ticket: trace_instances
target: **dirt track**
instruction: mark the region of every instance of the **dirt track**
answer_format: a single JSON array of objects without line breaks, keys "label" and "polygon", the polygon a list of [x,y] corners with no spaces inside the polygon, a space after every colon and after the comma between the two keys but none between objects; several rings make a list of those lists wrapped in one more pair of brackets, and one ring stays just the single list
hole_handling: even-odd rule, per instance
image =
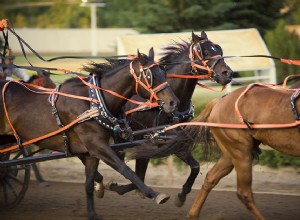
[{"label": "dirt track", "polygon": [[[50,181],[50,187],[43,187],[34,181],[31,182],[28,190],[23,200],[17,208],[0,212],[0,220],[86,220],[86,211],[84,185],[84,168],[77,158],[68,158],[59,160],[43,162],[39,164],[42,173],[45,179]],[[150,166],[147,173],[146,183],[158,191],[167,193],[172,197],[166,204],[160,205],[156,205],[154,201],[147,199],[142,199],[133,192],[122,196],[107,191],[103,200],[96,199],[96,211],[106,220],[151,220],[155,219],[160,220],[181,220],[186,219],[186,215],[207,172],[213,164],[202,164],[201,169],[202,175],[198,176],[185,205],[181,208],[177,208],[173,205],[173,201],[179,190],[178,188],[183,184],[186,179],[189,172],[189,168],[183,168],[180,170],[173,169],[173,181],[170,181],[170,177],[167,166],[163,165],[156,167]],[[258,206],[267,219],[274,220],[300,220],[300,171],[289,168],[276,170],[259,166],[254,166],[254,171],[253,186],[254,192],[270,192],[268,193],[258,193],[254,195]],[[233,172],[223,179],[209,196],[204,206],[200,219],[207,220],[253,220],[252,216],[240,202],[237,198],[235,193],[236,187],[236,179],[235,172]],[[99,169],[104,176],[104,183],[114,180],[120,183],[129,182],[111,169],[101,162]],[[128,162],[129,167],[133,167],[134,163]],[[157,188],[162,185],[165,188]],[[34,179],[34,174],[31,175],[32,179]]]},{"label": "dirt track", "polygon": [[[50,182],[50,187],[43,187],[34,181],[32,181],[24,199],[17,208],[0,212],[1,220],[81,220],[86,219],[84,185],[81,183],[68,183]],[[181,208],[176,208],[173,204],[173,200],[179,189],[158,188],[154,188],[160,191],[170,194],[171,198],[166,204],[160,205],[156,205],[154,201],[147,199],[142,199],[133,192],[123,196],[119,196],[111,192],[106,192],[105,196],[102,200],[96,199],[96,207],[97,213],[107,220],[139,220],[137,219],[150,220],[156,219],[163,220],[184,220],[193,199],[196,194],[196,190],[193,190],[186,204]],[[202,212],[201,219],[210,220],[251,220],[252,216],[238,200],[234,192],[213,191],[207,201]],[[255,198],[258,205],[267,219],[286,220],[300,220],[300,196],[289,196],[266,194],[255,194]]]}]

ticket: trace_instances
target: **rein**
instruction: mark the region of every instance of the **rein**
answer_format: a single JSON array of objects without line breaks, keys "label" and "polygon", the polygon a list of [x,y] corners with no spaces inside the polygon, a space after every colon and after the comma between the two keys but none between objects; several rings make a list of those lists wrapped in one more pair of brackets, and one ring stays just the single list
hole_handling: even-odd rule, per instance
[{"label": "rein", "polygon": [[[29,84],[25,84],[19,81],[8,81],[4,86],[2,92],[2,96],[5,115],[10,126],[14,136],[16,139],[18,144],[4,149],[0,149],[0,153],[7,152],[36,142],[53,136],[62,132],[63,132],[74,125],[83,121],[88,120],[99,115],[99,110],[96,108],[92,108],[86,111],[80,115],[75,120],[68,124],[64,126],[60,126],[59,129],[49,133],[41,136],[22,143],[10,119],[7,109],[5,98],[5,92],[9,84],[14,83],[21,85],[32,93],[48,95],[52,96],[52,108],[53,106],[53,97],[56,95],[61,95],[67,97],[89,101],[89,102],[99,104],[99,100],[88,97],[69,94],[64,93],[60,92],[55,89],[44,88],[37,85]],[[132,66],[133,60],[130,64],[130,72],[134,78],[136,82],[136,86],[140,85],[150,93],[150,99],[147,103],[135,101],[136,100],[129,99],[113,91],[101,88],[85,81],[84,79],[88,77],[88,76],[81,74],[76,74],[70,71],[66,70],[60,70],[68,73],[72,73],[80,79],[82,83],[94,89],[98,89],[109,93],[119,98],[121,98],[136,104],[140,104],[146,106],[158,106],[158,102],[152,102],[152,99],[159,100],[156,93],[160,91],[168,86],[168,82],[165,82],[152,89],[145,75],[143,66],[139,64],[140,70],[140,76],[138,77],[134,70]],[[35,91],[28,87],[32,87],[44,91]],[[158,64],[154,63],[147,68],[149,69]],[[145,79],[146,85],[141,80],[141,75]]]},{"label": "rein", "polygon": [[[181,126],[203,126],[221,128],[243,129],[270,129],[283,128],[287,128],[296,127],[300,125],[300,120],[295,119],[297,120],[295,122],[282,124],[251,124],[245,120],[240,112],[238,105],[239,102],[242,97],[252,88],[256,86],[260,86],[270,88],[278,85],[271,84],[265,85],[266,84],[255,83],[251,83],[253,84],[249,84],[246,88],[240,95],[237,99],[235,103],[235,110],[236,114],[239,118],[240,124],[231,124],[221,123],[199,122],[191,122],[181,123],[169,126],[163,129],[165,131],[171,130]],[[296,92],[292,95],[292,97],[296,96],[299,92],[299,89],[289,89],[282,87],[281,89],[286,91],[287,90],[291,90]]]}]

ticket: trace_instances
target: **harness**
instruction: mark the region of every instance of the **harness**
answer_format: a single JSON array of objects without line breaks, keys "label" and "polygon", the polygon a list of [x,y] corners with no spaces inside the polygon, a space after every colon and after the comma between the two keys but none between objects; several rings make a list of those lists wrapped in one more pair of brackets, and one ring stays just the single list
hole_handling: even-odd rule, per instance
[{"label": "harness", "polygon": [[[51,111],[53,116],[55,117],[56,121],[57,124],[59,128],[63,128],[64,126],[64,125],[61,120],[59,116],[58,111],[56,107],[56,102],[58,98],[58,94],[57,93],[53,93],[49,95],[48,101],[51,105],[52,107],[52,111]],[[68,137],[65,131],[62,131],[61,133],[64,140],[65,152],[66,156],[70,156],[71,154],[70,149],[70,145]],[[58,93],[61,86],[60,85],[54,90]]]},{"label": "harness", "polygon": [[[300,89],[297,89],[292,95],[290,99],[291,101],[291,109],[293,113],[295,121],[299,121],[300,119],[299,113],[296,107],[295,103],[298,98],[299,98],[300,94]],[[297,126],[300,133],[300,126],[298,123],[298,126]]]},{"label": "harness", "polygon": [[235,102],[235,111],[240,123],[238,124],[213,123],[211,122],[190,122],[180,123],[167,127],[162,131],[166,131],[174,129],[180,126],[203,126],[219,128],[245,129],[270,129],[283,128],[300,127],[300,118],[295,105],[296,100],[300,95],[300,89],[287,89],[283,87],[282,89],[285,90],[291,90],[295,91],[292,95],[290,99],[291,99],[291,107],[294,114],[295,122],[288,123],[284,124],[253,124],[247,121],[242,115],[239,109],[238,105],[239,101],[249,90],[255,86],[260,86],[270,88],[278,85],[269,84],[251,83],[253,84],[249,84],[246,88],[240,95]]},{"label": "harness", "polygon": [[[94,99],[98,100],[98,103],[91,103],[91,108],[95,108],[98,109],[99,113],[99,115],[95,117],[95,120],[101,125],[107,129],[112,130],[113,130],[116,125],[118,124],[117,119],[117,118],[112,115],[106,106],[105,102],[104,101],[102,92],[90,86],[89,89],[89,96]],[[89,84],[94,85],[97,87],[100,87],[99,82],[96,78],[98,78],[94,75],[88,80]]]},{"label": "harness", "polygon": [[190,105],[189,108],[184,111],[180,112],[178,112],[178,113],[179,122],[189,121],[193,119],[194,117],[195,109],[194,111],[195,106],[193,105],[192,101],[190,101]]},{"label": "harness", "polygon": [[[158,64],[154,63],[146,68],[151,72],[145,74],[143,66],[139,64],[140,75],[138,77],[132,66],[133,60],[130,64],[130,72],[135,80],[136,82],[136,90],[138,93],[138,87],[141,86],[150,93],[150,102],[145,104],[134,100],[129,99],[111,90],[101,88],[97,83],[96,77],[92,76],[88,83],[85,80],[88,76],[80,74],[75,74],[83,83],[89,87],[90,97],[80,96],[59,92],[59,87],[56,89],[49,89],[34,85],[29,84],[28,86],[21,82],[17,81],[10,81],[5,84],[2,91],[2,96],[4,107],[4,111],[9,124],[18,144],[5,149],[0,149],[0,153],[11,151],[19,147],[22,151],[24,145],[25,146],[53,136],[62,133],[63,135],[65,146],[65,151],[66,155],[71,155],[69,144],[69,141],[65,131],[77,123],[81,123],[94,118],[104,127],[115,132],[116,131],[123,137],[129,136],[125,132],[132,129],[130,129],[125,122],[126,130],[122,128],[122,123],[118,123],[119,121],[107,109],[101,93],[101,90],[107,92],[119,98],[125,99],[136,104],[143,104],[147,106],[159,105],[156,101],[160,100],[159,99],[156,93],[170,86],[165,81],[156,87],[157,88],[152,89],[152,80],[150,85],[147,79],[147,75],[152,74],[150,68]],[[39,94],[49,95],[49,101],[52,107],[52,113],[56,120],[59,129],[28,141],[22,142],[11,121],[7,109],[5,99],[5,93],[7,86],[11,83],[16,83],[21,85],[28,90],[34,93]],[[90,109],[79,115],[75,120],[64,126],[59,116],[56,106],[56,102],[59,94],[67,97],[89,101],[91,105]],[[29,87],[38,88],[40,91],[33,90]],[[145,84],[141,80],[142,76],[145,80]],[[131,59],[136,59],[136,56]]]}]

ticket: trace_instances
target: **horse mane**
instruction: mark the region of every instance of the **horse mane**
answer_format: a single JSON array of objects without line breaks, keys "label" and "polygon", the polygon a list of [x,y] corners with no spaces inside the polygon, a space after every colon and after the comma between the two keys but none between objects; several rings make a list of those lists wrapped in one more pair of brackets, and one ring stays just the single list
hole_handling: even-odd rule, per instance
[{"label": "horse mane", "polygon": [[185,41],[179,42],[174,41],[172,45],[169,45],[163,48],[163,52],[161,54],[164,56],[159,59],[159,63],[166,64],[166,69],[168,69],[172,66],[168,64],[170,63],[171,64],[175,60],[180,57],[181,57],[184,52],[188,51],[190,45],[191,44]]},{"label": "horse mane", "polygon": [[38,75],[32,75],[27,82],[27,83],[31,83],[36,79],[38,78]]},{"label": "horse mane", "polygon": [[98,63],[92,62],[87,65],[83,66],[83,68],[82,69],[87,72],[95,74],[100,78],[115,72],[119,70],[132,61],[129,59],[106,59],[107,62],[103,63]]}]

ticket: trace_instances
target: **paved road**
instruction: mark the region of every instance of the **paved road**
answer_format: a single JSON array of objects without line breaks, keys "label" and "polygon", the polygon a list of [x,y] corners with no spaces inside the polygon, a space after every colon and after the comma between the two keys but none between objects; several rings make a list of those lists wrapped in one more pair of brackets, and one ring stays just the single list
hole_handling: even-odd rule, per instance
[{"label": "paved road", "polygon": [[[0,220],[81,220],[86,219],[84,185],[81,183],[69,183],[51,182],[49,187],[42,187],[34,181],[30,183],[30,186],[24,199],[18,207],[10,210],[0,211]],[[97,199],[96,204],[97,213],[101,215],[105,220],[151,220],[155,219],[160,220],[179,220],[186,219],[186,215],[192,203],[197,191],[193,190],[188,199],[187,203],[181,208],[176,208],[173,204],[173,198],[178,193],[178,189],[162,188],[154,188],[158,191],[168,193],[172,197],[166,204],[156,205],[154,201],[147,199],[142,199],[133,192],[123,196],[119,196],[111,192],[106,192],[105,197],[101,200]],[[234,192],[213,191],[210,195],[203,209],[200,219],[209,220],[253,220],[252,216],[239,201]],[[256,201],[259,207],[267,219],[274,220],[300,220],[300,196],[265,194],[255,194]]]}]

